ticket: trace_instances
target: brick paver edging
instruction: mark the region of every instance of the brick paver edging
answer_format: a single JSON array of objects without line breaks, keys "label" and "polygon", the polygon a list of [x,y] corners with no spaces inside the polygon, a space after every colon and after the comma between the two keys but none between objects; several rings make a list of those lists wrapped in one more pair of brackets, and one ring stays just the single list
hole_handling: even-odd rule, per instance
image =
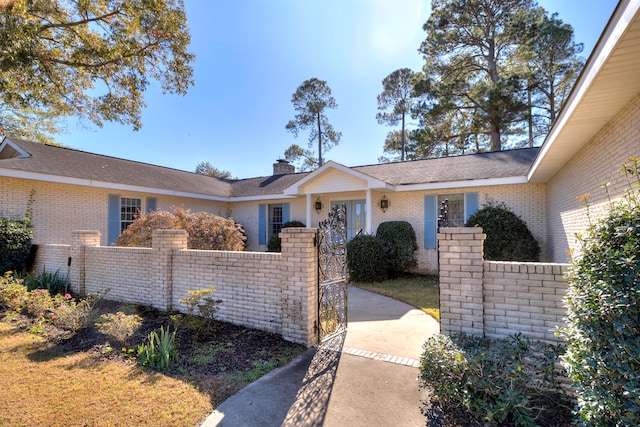
[{"label": "brick paver edging", "polygon": [[378,353],[370,351],[346,347],[342,349],[342,352],[348,354],[356,356],[361,357],[392,363],[413,367],[417,368],[420,366],[420,362],[414,359],[386,354]]}]

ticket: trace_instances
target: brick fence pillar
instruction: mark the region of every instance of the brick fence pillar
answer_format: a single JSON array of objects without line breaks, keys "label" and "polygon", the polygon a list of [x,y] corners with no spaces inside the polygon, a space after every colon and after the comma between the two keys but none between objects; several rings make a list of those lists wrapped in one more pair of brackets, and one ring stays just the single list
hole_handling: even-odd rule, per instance
[{"label": "brick fence pillar", "polygon": [[154,230],[152,233],[153,265],[154,282],[157,287],[154,292],[153,303],[154,307],[164,310],[168,310],[172,309],[173,294],[173,257],[174,251],[187,249],[187,232],[184,230]]},{"label": "brick fence pillar", "polygon": [[446,335],[459,332],[480,336],[484,336],[483,259],[483,244],[486,236],[479,227],[453,227],[440,229],[438,234],[439,252],[439,269],[441,333]]},{"label": "brick fence pillar", "polygon": [[69,271],[69,282],[71,289],[81,295],[86,295],[85,266],[85,248],[92,246],[100,246],[101,233],[96,230],[77,230],[72,232],[72,241],[70,249],[71,265]]},{"label": "brick fence pillar", "polygon": [[282,336],[287,340],[304,344],[308,347],[317,344],[318,294],[318,267],[316,241],[317,228],[286,228],[280,234],[282,243],[281,247],[282,259]]}]

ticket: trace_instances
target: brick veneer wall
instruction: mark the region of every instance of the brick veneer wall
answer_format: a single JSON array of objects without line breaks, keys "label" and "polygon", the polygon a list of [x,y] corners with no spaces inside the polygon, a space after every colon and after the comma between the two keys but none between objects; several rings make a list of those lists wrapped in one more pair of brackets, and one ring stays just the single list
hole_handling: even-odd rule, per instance
[{"label": "brick veneer wall", "polygon": [[532,338],[553,342],[559,341],[554,334],[554,327],[563,325],[567,312],[563,299],[568,288],[566,276],[568,265],[551,263],[526,263],[483,261],[483,243],[486,236],[480,227],[467,228],[443,228],[438,235],[440,268],[440,291],[441,333],[446,334],[460,332],[492,338],[505,337],[519,332]]},{"label": "brick veneer wall", "polygon": [[185,310],[178,300],[187,296],[187,291],[216,287],[216,297],[223,300],[218,318],[232,323],[281,334],[285,339],[311,346],[317,344],[317,257],[315,245],[316,229],[302,228],[289,228],[281,233],[282,253],[265,253],[188,250],[186,234],[183,230],[160,230],[153,232],[152,248],[100,247],[100,231],[73,231],[72,245],[39,245],[35,266],[66,272],[67,253],[72,257],[69,279],[72,291],[86,294],[110,290],[106,298],[125,302],[148,305],[161,309]]}]

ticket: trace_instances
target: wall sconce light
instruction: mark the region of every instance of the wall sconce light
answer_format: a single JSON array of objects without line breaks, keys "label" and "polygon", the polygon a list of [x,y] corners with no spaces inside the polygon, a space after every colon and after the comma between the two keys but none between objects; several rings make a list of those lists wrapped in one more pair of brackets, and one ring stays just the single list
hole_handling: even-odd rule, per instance
[{"label": "wall sconce light", "polygon": [[322,209],[322,203],[320,199],[318,197],[317,200],[315,202],[315,209],[317,213],[321,213],[320,212]]},{"label": "wall sconce light", "polygon": [[389,208],[390,204],[389,200],[385,197],[387,196],[383,196],[380,200],[379,202],[379,206],[383,212],[387,212],[385,211]]}]

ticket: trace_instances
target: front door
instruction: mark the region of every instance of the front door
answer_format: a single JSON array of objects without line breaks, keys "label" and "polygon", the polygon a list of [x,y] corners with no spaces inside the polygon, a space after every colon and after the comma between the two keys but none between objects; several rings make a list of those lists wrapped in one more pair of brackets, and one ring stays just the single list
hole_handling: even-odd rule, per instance
[{"label": "front door", "polygon": [[357,235],[363,233],[366,229],[366,200],[348,200],[346,201],[332,201],[331,206],[341,206],[343,203],[346,207],[346,217],[347,239],[350,240]]}]

